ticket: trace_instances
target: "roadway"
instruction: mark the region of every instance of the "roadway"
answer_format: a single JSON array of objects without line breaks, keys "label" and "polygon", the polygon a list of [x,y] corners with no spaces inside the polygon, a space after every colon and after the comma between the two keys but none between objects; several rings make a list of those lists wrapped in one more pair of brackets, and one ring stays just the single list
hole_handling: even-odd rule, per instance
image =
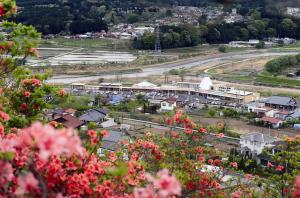
[{"label": "roadway", "polygon": [[[235,52],[231,53],[219,54],[218,55],[197,57],[181,60],[174,62],[153,65],[142,68],[140,72],[126,73],[122,73],[122,78],[127,78],[146,77],[154,75],[160,75],[173,69],[200,67],[206,68],[207,64],[213,63],[217,63],[219,64],[248,59],[267,57],[298,54],[300,51],[278,52],[267,50],[248,50],[250,51]],[[51,78],[46,83],[61,84],[67,84],[77,82],[81,82],[98,80],[100,78],[108,79],[112,79],[116,78],[116,74],[96,74],[92,76],[76,75],[58,75]]]}]

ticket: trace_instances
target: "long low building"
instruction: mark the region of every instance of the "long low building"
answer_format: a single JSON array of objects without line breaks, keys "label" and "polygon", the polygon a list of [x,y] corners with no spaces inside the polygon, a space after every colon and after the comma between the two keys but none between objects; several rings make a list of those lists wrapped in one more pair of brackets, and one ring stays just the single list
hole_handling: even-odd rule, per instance
[{"label": "long low building", "polygon": [[216,100],[220,100],[229,102],[242,103],[247,103],[261,99],[260,98],[260,94],[258,93],[232,89],[230,91],[208,90],[203,90],[196,88],[181,87],[172,85],[152,86],[147,87],[145,86],[140,87],[138,86],[124,86],[120,83],[102,83],[99,85],[86,85],[82,83],[73,83],[70,88],[74,91],[103,91],[129,92],[138,92],[143,93],[156,92],[164,94],[180,94],[197,95],[207,99]]}]

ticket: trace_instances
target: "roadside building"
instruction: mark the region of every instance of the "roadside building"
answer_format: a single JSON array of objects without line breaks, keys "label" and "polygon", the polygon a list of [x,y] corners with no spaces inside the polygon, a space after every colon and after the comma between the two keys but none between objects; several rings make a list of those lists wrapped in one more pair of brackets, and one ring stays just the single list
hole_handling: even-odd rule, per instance
[{"label": "roadside building", "polygon": [[280,96],[272,96],[267,99],[266,98],[265,105],[266,107],[270,107],[276,109],[289,111],[293,111],[298,107],[298,103],[297,102],[294,98],[290,97]]}]

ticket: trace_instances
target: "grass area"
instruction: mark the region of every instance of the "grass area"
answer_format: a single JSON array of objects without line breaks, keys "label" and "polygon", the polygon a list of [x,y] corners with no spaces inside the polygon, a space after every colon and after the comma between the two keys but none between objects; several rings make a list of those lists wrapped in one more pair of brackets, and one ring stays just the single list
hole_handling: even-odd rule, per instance
[{"label": "grass area", "polygon": [[131,45],[131,41],[127,40],[111,39],[68,39],[60,37],[60,38],[49,39],[41,41],[41,46],[44,47],[51,47],[49,46],[56,47],[70,47],[91,48],[99,48],[107,50],[127,50],[132,49]]},{"label": "grass area", "polygon": [[260,84],[271,86],[282,87],[299,88],[300,88],[300,80],[291,79],[278,77],[266,76],[261,74],[256,77],[256,82]]},{"label": "grass area", "polygon": [[[276,95],[281,96],[285,96],[292,97],[298,99],[300,99],[300,94],[287,93],[281,92],[283,93],[277,93]],[[269,97],[273,95],[274,95],[271,91],[259,91],[259,92],[262,97]]]},{"label": "grass area", "polygon": [[300,41],[297,41],[296,43],[289,45],[285,45],[280,48],[287,48],[285,49],[292,48],[300,48]]}]

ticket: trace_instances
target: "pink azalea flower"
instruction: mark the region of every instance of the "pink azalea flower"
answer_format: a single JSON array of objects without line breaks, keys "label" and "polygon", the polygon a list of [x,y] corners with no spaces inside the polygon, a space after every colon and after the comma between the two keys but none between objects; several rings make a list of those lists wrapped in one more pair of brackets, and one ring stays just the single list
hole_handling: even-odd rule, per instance
[{"label": "pink azalea flower", "polygon": [[26,129],[21,130],[20,135],[20,144],[30,145],[35,144],[39,149],[39,156],[42,160],[46,160],[52,155],[59,155],[64,154],[70,156],[73,154],[77,154],[82,155],[84,150],[82,146],[81,147],[81,142],[78,136],[73,134],[75,133],[70,129],[55,130],[52,126],[48,125],[43,126],[41,123],[35,123],[30,127]]},{"label": "pink azalea flower", "polygon": [[109,134],[109,132],[107,130],[103,130],[102,132],[101,130],[101,134],[103,137],[107,137]]},{"label": "pink azalea flower", "polygon": [[6,113],[2,111],[0,111],[0,117],[1,117],[3,121],[7,121],[10,120],[10,116]]},{"label": "pink azalea flower", "polygon": [[135,188],[134,191],[134,197],[137,198],[155,198],[157,197],[154,188],[149,185],[147,186],[145,187],[147,188]]},{"label": "pink azalea flower", "polygon": [[229,165],[234,168],[237,168],[238,166],[237,162],[230,162],[230,164]]},{"label": "pink azalea flower", "polygon": [[204,128],[200,128],[199,132],[200,131],[202,133],[206,133],[208,131]]},{"label": "pink azalea flower", "polygon": [[293,197],[296,198],[300,197],[300,176],[298,176],[296,177],[295,186],[295,191],[294,189]]},{"label": "pink azalea flower", "polygon": [[29,91],[25,91],[24,94],[25,97],[28,98],[30,97],[31,93]]},{"label": "pink azalea flower", "polygon": [[192,129],[188,127],[185,128],[185,133],[187,134],[191,134],[192,133]]},{"label": "pink azalea flower", "polygon": [[219,138],[223,138],[224,136],[224,134],[222,133],[216,134],[216,137]]},{"label": "pink azalea flower", "polygon": [[166,119],[166,123],[167,125],[171,125],[172,123],[171,119],[169,117],[167,118]]},{"label": "pink azalea flower", "polygon": [[231,194],[231,198],[238,198],[242,197],[243,193],[240,191],[236,191]]},{"label": "pink azalea flower", "polygon": [[18,187],[16,191],[16,194],[20,196],[21,196],[33,190],[37,190],[38,188],[38,182],[35,177],[34,177],[32,173],[28,173],[27,175],[23,176],[19,176],[17,180]]},{"label": "pink azalea flower", "polygon": [[6,182],[7,181],[12,181],[12,180],[14,177],[13,172],[13,168],[11,164],[7,162],[5,162],[1,160],[0,161],[0,185],[4,185]]},{"label": "pink azalea flower", "polygon": [[276,170],[281,172],[284,168],[284,166],[280,165],[279,164],[276,168]]},{"label": "pink azalea flower", "polygon": [[274,165],[270,162],[268,162],[267,165],[268,168],[272,168]]},{"label": "pink azalea flower", "polygon": [[181,195],[181,186],[175,176],[169,174],[169,172],[167,169],[163,169],[157,173],[158,179],[154,181],[154,187],[159,189],[159,193],[158,193],[162,198],[167,197],[174,195]]},{"label": "pink azalea flower", "polygon": [[0,138],[4,136],[5,132],[4,134],[4,127],[2,123],[0,121]]}]

